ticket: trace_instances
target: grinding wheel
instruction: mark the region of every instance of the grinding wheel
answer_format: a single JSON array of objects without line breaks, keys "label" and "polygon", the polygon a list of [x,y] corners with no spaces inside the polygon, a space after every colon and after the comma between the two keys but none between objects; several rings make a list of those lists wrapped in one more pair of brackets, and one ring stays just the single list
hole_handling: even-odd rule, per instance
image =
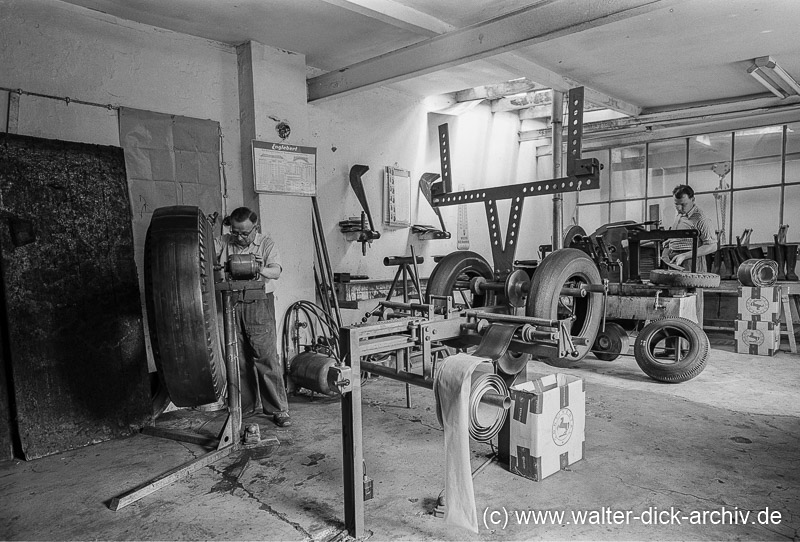
[{"label": "grinding wheel", "polygon": [[605,326],[605,330],[599,330],[592,349],[592,353],[599,359],[605,361],[612,361],[628,350],[629,346],[629,338],[625,329],[620,325],[614,322],[608,322]]},{"label": "grinding wheel", "polygon": [[173,206],[156,209],[147,232],[145,247],[145,288],[147,312],[155,364],[173,403],[179,407],[192,407],[215,402],[221,398],[225,389],[225,367],[218,327],[213,265],[215,260],[215,252],[211,226],[201,209],[191,206]]}]

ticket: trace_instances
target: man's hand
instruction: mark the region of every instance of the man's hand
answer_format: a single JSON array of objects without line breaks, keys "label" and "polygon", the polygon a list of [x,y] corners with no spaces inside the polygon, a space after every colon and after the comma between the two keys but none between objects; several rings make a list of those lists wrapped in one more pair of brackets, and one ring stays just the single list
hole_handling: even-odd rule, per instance
[{"label": "man's hand", "polygon": [[682,267],[684,262],[687,260],[690,253],[679,253],[672,259],[671,263],[675,265],[680,266]]}]

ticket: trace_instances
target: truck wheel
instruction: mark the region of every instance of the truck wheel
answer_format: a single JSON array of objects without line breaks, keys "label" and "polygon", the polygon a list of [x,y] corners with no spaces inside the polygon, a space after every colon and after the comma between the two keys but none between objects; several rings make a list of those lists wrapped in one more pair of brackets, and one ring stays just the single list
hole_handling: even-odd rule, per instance
[{"label": "truck wheel", "polygon": [[654,284],[669,286],[684,287],[707,288],[717,288],[720,284],[720,276],[712,273],[695,273],[672,270],[661,270],[657,269],[650,272],[650,281]]},{"label": "truck wheel", "polygon": [[653,321],[644,327],[637,337],[634,348],[635,359],[645,374],[658,381],[676,383],[687,381],[699,375],[705,369],[710,349],[710,344],[707,336],[699,325],[685,318],[666,318]]},{"label": "truck wheel", "polygon": [[527,316],[549,319],[562,319],[575,316],[570,332],[573,338],[578,338],[581,344],[575,344],[578,355],[574,357],[540,357],[541,361],[556,367],[565,367],[582,359],[590,351],[601,323],[603,308],[602,293],[590,293],[585,297],[561,297],[561,290],[566,286],[578,288],[580,284],[601,284],[601,278],[597,267],[592,259],[581,250],[573,248],[565,248],[553,252],[544,258],[534,273],[527,301],[526,312]]},{"label": "truck wheel", "polygon": [[145,245],[145,296],[152,347],[157,370],[163,379],[170,399],[177,407],[193,407],[216,402],[221,398],[225,389],[225,367],[218,328],[213,264],[215,255],[211,226],[201,210],[192,206],[172,206],[159,208],[154,211],[147,233]]}]

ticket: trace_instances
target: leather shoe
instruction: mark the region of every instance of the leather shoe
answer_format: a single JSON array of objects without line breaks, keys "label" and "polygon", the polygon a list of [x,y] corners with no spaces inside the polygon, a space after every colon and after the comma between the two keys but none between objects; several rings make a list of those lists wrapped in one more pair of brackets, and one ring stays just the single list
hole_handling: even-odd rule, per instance
[{"label": "leather shoe", "polygon": [[280,427],[288,427],[292,425],[291,418],[287,412],[278,412],[274,414],[273,419],[275,424]]}]

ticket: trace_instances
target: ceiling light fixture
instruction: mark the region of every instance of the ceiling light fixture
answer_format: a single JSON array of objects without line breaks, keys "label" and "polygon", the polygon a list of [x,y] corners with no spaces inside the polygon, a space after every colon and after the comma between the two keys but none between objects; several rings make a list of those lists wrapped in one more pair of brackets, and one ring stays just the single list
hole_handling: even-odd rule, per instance
[{"label": "ceiling light fixture", "polygon": [[782,68],[769,56],[764,56],[753,59],[753,63],[748,69],[748,73],[752,76],[771,92],[781,99],[794,95],[800,95],[800,84],[787,72]]}]

